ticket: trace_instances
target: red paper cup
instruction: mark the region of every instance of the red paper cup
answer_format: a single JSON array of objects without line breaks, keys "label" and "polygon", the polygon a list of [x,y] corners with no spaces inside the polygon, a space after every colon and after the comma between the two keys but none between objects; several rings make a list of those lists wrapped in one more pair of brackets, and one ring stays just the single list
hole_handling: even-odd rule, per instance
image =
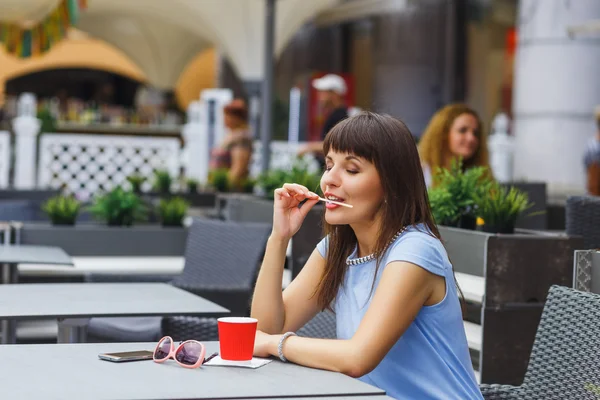
[{"label": "red paper cup", "polygon": [[223,360],[238,361],[247,361],[252,359],[258,319],[243,317],[224,317],[218,319],[218,325],[220,348],[220,356]]}]

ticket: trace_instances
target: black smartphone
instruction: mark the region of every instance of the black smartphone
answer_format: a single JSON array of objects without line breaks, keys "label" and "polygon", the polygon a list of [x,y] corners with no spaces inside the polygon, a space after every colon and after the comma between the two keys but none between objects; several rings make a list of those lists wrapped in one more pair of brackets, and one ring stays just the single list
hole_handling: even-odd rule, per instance
[{"label": "black smartphone", "polygon": [[149,360],[153,359],[153,351],[141,350],[139,351],[120,352],[114,353],[109,353],[99,354],[98,357],[103,360],[114,362],[125,362],[134,361]]}]

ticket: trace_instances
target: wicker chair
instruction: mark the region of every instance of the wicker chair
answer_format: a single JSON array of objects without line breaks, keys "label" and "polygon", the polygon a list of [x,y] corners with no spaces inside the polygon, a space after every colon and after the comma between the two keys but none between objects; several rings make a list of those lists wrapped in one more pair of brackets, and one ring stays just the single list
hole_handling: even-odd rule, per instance
[{"label": "wicker chair", "polygon": [[[169,283],[219,304],[231,311],[231,315],[247,315],[250,299],[270,229],[270,225],[255,223],[237,223],[197,218],[193,223],[189,230],[186,246],[184,270],[182,274]],[[132,336],[137,336],[141,339],[161,335],[161,319],[157,318],[143,318],[144,325],[150,328],[137,329],[141,322],[139,318],[93,318],[88,325],[88,341],[133,341]],[[187,337],[188,332],[184,321],[205,320],[201,318],[192,318],[169,317],[162,324],[174,338]]]},{"label": "wicker chair", "polygon": [[585,249],[593,249],[600,248],[600,197],[592,196],[572,196],[567,199],[565,212],[566,220],[566,233],[570,236],[582,236],[584,240]]},{"label": "wicker chair", "polygon": [[480,385],[484,399],[550,400],[555,399],[597,399],[600,387],[600,295],[581,292],[568,288],[554,285],[550,289],[537,332],[524,381],[521,386],[497,385]]},{"label": "wicker chair", "polygon": [[336,327],[336,318],[335,314],[327,310],[319,313],[299,330],[297,333],[299,336],[315,338],[329,339],[333,339],[337,338]]},{"label": "wicker chair", "polygon": [[[203,341],[218,341],[219,337],[218,332],[217,319],[213,318],[178,317],[163,318],[162,325],[162,330],[164,334],[173,337],[174,340],[182,340],[193,339]],[[318,314],[297,332],[299,336],[315,338],[332,339],[336,339],[336,322],[335,315],[329,311],[325,311]]]}]

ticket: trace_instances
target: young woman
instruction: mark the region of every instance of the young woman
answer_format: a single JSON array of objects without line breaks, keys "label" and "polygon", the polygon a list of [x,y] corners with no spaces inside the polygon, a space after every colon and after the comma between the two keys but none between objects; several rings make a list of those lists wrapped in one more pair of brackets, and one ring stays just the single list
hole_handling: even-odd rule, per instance
[{"label": "young woman", "polygon": [[432,176],[438,167],[448,168],[453,158],[462,158],[464,169],[476,166],[485,166],[489,167],[486,137],[482,132],[482,126],[480,118],[474,110],[463,104],[450,104],[437,111],[430,121],[419,143],[419,150],[427,186],[433,185]]},{"label": "young woman", "polygon": [[241,191],[245,180],[247,179],[249,172],[249,166],[252,153],[252,140],[249,132],[248,117],[248,111],[244,101],[241,99],[235,99],[224,108],[224,122],[227,132],[223,142],[213,149],[211,153],[210,167],[211,171],[219,169],[224,169],[228,170],[228,180],[233,191]]},{"label": "young woman", "polygon": [[[326,169],[321,180],[321,189],[328,199],[351,204],[352,208],[327,203],[325,214],[327,236],[319,243],[297,278],[282,293],[281,284],[286,248],[290,239],[299,229],[309,209],[317,203],[316,195],[302,186],[290,183],[275,191],[273,227],[255,289],[251,315],[259,321],[255,347],[255,356],[273,355],[305,366],[341,372],[382,388],[392,397],[402,399],[482,399],[475,379],[463,326],[461,308],[451,265],[429,210],[426,188],[418,154],[412,135],[403,123],[391,117],[370,113],[362,113],[337,124],[325,138]],[[337,340],[302,338],[292,334],[321,310],[334,309],[337,325]]]}]

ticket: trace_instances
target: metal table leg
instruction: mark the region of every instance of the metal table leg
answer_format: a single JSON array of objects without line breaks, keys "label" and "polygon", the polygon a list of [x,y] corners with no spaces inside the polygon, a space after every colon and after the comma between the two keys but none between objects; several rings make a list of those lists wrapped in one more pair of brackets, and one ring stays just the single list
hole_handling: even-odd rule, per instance
[{"label": "metal table leg", "polygon": [[1,283],[4,284],[10,284],[17,283],[18,281],[17,264],[2,264],[1,267],[2,267],[1,276]]},{"label": "metal table leg", "polygon": [[[0,342],[2,344],[12,344],[16,343],[16,322],[13,320],[2,320],[0,323],[0,329],[2,333],[2,338]],[[18,279],[17,268],[17,264],[1,264],[1,284],[10,284],[17,283]]]},{"label": "metal table leg", "polygon": [[83,343],[86,341],[87,333],[87,326],[89,322],[89,318],[68,319],[64,319],[60,318],[58,321],[58,334],[57,343]]}]

